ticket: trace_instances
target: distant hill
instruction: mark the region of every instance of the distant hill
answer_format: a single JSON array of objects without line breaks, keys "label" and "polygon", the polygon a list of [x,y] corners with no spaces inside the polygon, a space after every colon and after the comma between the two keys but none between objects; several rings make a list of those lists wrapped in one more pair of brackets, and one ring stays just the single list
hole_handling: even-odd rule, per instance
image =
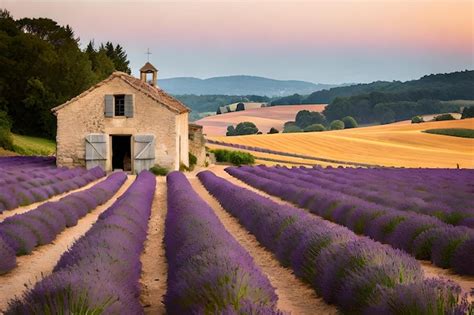
[{"label": "distant hill", "polygon": [[297,93],[300,94],[309,94],[319,90],[332,88],[339,85],[325,84],[317,84],[305,81],[291,80],[278,80],[255,76],[239,75],[234,76],[214,77],[215,78],[202,79],[190,77],[183,77],[164,79],[158,81],[159,87],[171,94],[178,95],[188,94],[203,95],[214,95],[218,94],[225,95],[253,95],[272,96],[285,96]]},{"label": "distant hill", "polygon": [[302,95],[299,93],[272,100],[272,105],[307,104],[324,103],[330,103],[337,97],[347,97],[375,92],[397,94],[405,94],[407,100],[425,98],[445,100],[462,99],[471,99],[473,94],[469,93],[474,82],[474,70],[466,70],[451,73],[433,74],[424,76],[419,79],[402,82],[403,81],[377,81],[365,84],[341,84],[340,86],[314,91],[308,95]]}]

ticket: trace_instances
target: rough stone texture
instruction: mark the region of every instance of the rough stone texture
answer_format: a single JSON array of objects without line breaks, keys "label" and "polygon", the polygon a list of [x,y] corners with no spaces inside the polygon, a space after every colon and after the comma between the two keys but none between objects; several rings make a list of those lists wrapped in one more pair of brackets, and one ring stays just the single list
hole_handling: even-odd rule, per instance
[{"label": "rough stone texture", "polygon": [[189,152],[197,157],[197,166],[204,166],[206,161],[205,140],[202,126],[194,124],[189,124]]},{"label": "rough stone texture", "polygon": [[[149,97],[117,77],[116,77],[56,111],[58,124],[57,131],[57,166],[85,166],[85,137],[92,133],[103,133],[109,135],[107,143],[107,151],[106,171],[112,170],[111,155],[112,157],[111,135],[132,135],[132,157],[134,156],[133,147],[133,136],[139,134],[153,134],[155,138],[155,163],[171,169],[178,170],[180,161],[188,166],[188,113],[179,114]],[[104,97],[108,94],[134,94],[134,114],[132,118],[121,117],[105,118],[104,113]],[[132,172],[134,166],[132,162]]]}]

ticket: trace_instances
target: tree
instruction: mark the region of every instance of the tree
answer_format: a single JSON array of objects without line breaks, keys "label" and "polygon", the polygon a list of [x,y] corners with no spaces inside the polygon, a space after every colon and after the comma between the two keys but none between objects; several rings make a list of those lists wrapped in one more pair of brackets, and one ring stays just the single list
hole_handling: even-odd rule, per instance
[{"label": "tree", "polygon": [[309,126],[307,126],[304,130],[304,132],[319,132],[324,131],[327,129],[321,124],[313,124]]},{"label": "tree", "polygon": [[0,147],[2,147],[5,149],[9,150],[13,150],[13,141],[11,135],[10,129],[11,127],[11,123],[9,118],[6,112],[2,111],[0,111]]},{"label": "tree", "polygon": [[257,134],[259,130],[258,129],[254,123],[250,122],[242,122],[236,125],[235,131],[236,135],[244,135]]},{"label": "tree", "polygon": [[346,116],[341,119],[344,123],[344,128],[346,129],[357,128],[358,126],[358,124],[356,120],[351,116]]},{"label": "tree", "polygon": [[474,106],[468,106],[470,107],[465,107],[462,112],[461,119],[472,118],[474,117]]},{"label": "tree", "polygon": [[276,129],[277,128],[272,127],[271,128],[268,133],[269,134],[276,134],[280,132]]},{"label": "tree", "polygon": [[335,120],[330,123],[330,129],[333,130],[340,130],[344,129],[345,126],[343,121],[339,120]]},{"label": "tree", "polygon": [[442,115],[435,116],[433,120],[436,121],[442,121],[451,120],[455,120],[455,119],[451,114],[447,113],[443,114],[440,114]]},{"label": "tree", "polygon": [[424,121],[423,117],[419,116],[414,116],[415,117],[412,117],[411,121],[412,125],[414,123],[423,123]]},{"label": "tree", "polygon": [[216,115],[218,115],[222,114],[220,108],[220,106],[218,106],[216,113]]},{"label": "tree", "polygon": [[298,112],[295,118],[295,122],[298,127],[302,129],[303,129],[308,126],[314,124],[321,124],[325,125],[326,124],[326,120],[324,116],[321,113],[312,111],[304,110]]},{"label": "tree", "polygon": [[106,54],[112,61],[114,63],[115,69],[115,70],[124,72],[130,74],[131,70],[129,66],[129,62],[127,58],[127,55],[122,47],[118,44],[114,47],[113,43],[109,42],[108,41],[105,45],[101,45],[99,51],[103,50]]},{"label": "tree", "polygon": [[286,125],[283,131],[283,133],[293,133],[302,132],[303,130],[299,127],[296,125],[288,125],[287,127]]},{"label": "tree", "polygon": [[245,109],[245,104],[241,102],[239,102],[236,107],[236,111],[244,111]]},{"label": "tree", "polygon": [[236,132],[234,126],[231,125],[227,127],[226,137],[227,136],[232,136],[236,135]]},{"label": "tree", "polygon": [[[103,51],[95,51],[93,42],[89,43],[83,52],[79,46],[79,41],[70,25],[62,26],[53,20],[45,18],[26,18],[14,20],[7,10],[0,10],[0,110],[7,112],[12,122],[11,130],[17,133],[54,138],[56,130],[55,118],[50,109],[78,95],[95,83],[109,75],[115,69],[115,63],[106,55],[105,46]],[[113,50],[117,60],[128,65],[125,52],[121,46],[117,45]]]},{"label": "tree", "polygon": [[232,126],[228,126],[226,136],[249,135],[252,134],[257,134],[259,131],[255,124],[251,122],[240,122],[235,128]]}]

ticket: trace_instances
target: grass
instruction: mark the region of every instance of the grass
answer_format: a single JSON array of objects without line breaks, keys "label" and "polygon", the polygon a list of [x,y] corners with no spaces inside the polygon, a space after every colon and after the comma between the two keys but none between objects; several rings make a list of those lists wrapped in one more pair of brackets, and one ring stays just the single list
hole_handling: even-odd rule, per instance
[{"label": "grass", "polygon": [[48,156],[54,154],[56,151],[56,143],[52,140],[36,137],[12,134],[13,140],[14,151],[21,155],[41,155]]},{"label": "grass", "polygon": [[444,129],[429,129],[424,131],[424,132],[432,134],[442,135],[458,137],[467,138],[474,138],[474,129],[462,128],[446,128]]},{"label": "grass", "polygon": [[474,168],[474,162],[472,155],[472,144],[470,139],[455,137],[435,137],[422,131],[429,129],[436,129],[466,128],[473,129],[474,119],[433,122],[427,122],[420,124],[392,124],[324,132],[241,136],[229,137],[207,137],[211,139],[236,144],[241,144],[255,147],[305,155],[333,160],[386,166],[405,167],[415,167],[456,168],[458,163],[461,168]]}]

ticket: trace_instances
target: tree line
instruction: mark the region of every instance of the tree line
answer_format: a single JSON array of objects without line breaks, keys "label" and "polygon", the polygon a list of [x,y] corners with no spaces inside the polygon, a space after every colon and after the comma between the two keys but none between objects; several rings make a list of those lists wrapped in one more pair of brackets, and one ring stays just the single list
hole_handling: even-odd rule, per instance
[{"label": "tree line", "polygon": [[69,25],[62,26],[52,19],[44,18],[23,18],[15,20],[7,10],[0,10],[0,81],[0,117],[7,117],[11,130],[17,133],[51,138],[55,138],[56,128],[56,120],[50,110],[72,98],[108,76],[115,70],[131,73],[125,49],[118,44],[108,42],[95,47],[91,41],[83,51],[80,47],[80,40]]}]

